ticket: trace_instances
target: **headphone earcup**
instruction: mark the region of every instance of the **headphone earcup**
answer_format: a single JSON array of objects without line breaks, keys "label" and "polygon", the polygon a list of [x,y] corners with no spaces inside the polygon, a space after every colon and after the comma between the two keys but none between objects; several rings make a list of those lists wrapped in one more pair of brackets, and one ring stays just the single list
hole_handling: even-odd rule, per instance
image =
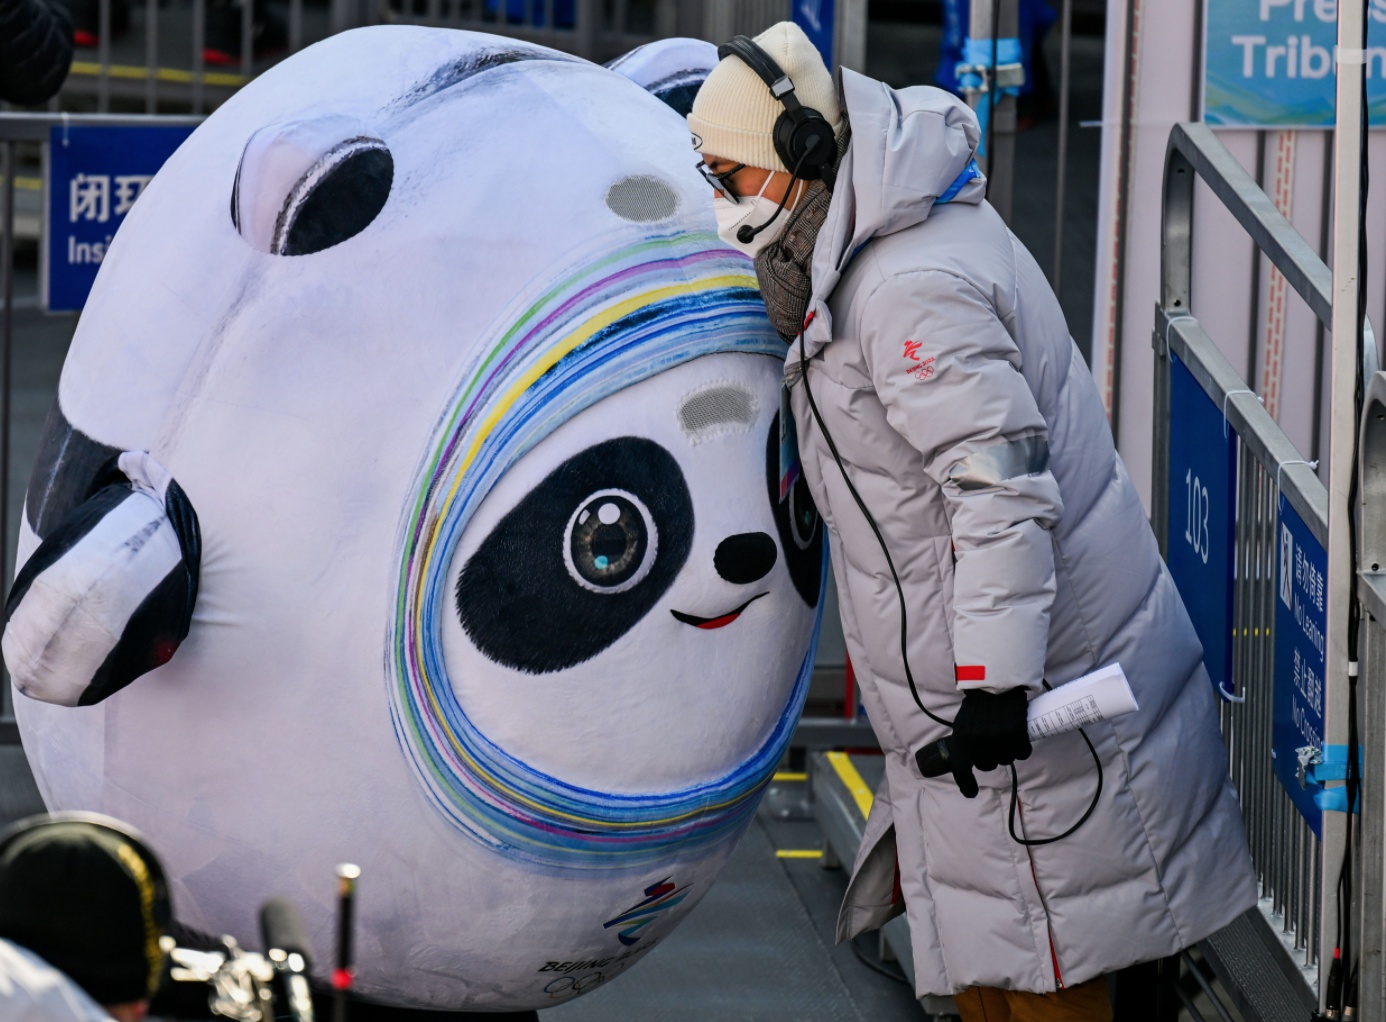
[{"label": "headphone earcup", "polygon": [[777,154],[790,172],[805,180],[817,180],[822,178],[826,169],[831,165],[836,156],[835,134],[830,123],[816,110],[801,108],[796,111],[786,111],[777,118],[773,137]]}]

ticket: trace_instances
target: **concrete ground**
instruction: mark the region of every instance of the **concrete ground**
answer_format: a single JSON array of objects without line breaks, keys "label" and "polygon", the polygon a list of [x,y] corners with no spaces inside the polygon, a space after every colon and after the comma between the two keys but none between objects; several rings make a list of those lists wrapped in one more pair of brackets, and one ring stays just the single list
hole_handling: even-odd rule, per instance
[{"label": "concrete ground", "polygon": [[[834,946],[835,914],[846,883],[845,870],[826,870],[812,852],[821,848],[821,835],[805,811],[808,804],[801,780],[778,780],[722,878],[691,918],[630,975],[543,1015],[570,1022],[636,1018],[654,1020],[915,1019],[923,1016],[909,989],[895,975],[894,966],[875,960],[875,942]],[[1090,346],[1100,131],[1078,127],[1078,122],[1100,118],[1103,44],[1099,36],[1078,36],[1073,43],[1073,87],[1061,298],[1072,332],[1085,354]],[[37,311],[33,246],[20,246],[15,294],[14,394],[6,533],[13,536],[30,464],[75,323],[73,315],[49,316]],[[1044,268],[1052,273],[1058,125],[1051,119],[1017,137],[1013,228]],[[867,73],[897,86],[932,81],[940,29],[923,23],[879,21],[870,24]],[[0,744],[0,826],[43,807],[18,745]],[[1046,45],[1056,83],[1058,75],[1058,39],[1052,36]]]}]

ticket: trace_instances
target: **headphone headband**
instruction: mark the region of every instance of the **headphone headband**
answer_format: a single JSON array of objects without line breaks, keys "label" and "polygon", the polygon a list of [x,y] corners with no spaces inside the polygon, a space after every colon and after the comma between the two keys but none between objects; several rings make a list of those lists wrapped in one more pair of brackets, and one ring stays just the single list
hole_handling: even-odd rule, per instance
[{"label": "headphone headband", "polygon": [[833,167],[836,157],[835,134],[830,123],[819,111],[802,105],[796,94],[794,83],[770,54],[752,38],[738,34],[717,48],[719,60],[735,56],[749,67],[766,85],[774,98],[784,107],[773,128],[773,142],[776,154],[793,175],[806,180],[822,179],[831,189],[835,176]]},{"label": "headphone headband", "polygon": [[756,73],[768,87],[772,95],[783,103],[787,109],[793,110],[803,107],[796,96],[793,82],[769,53],[751,38],[745,35],[737,35],[717,48],[719,60],[735,55]]}]

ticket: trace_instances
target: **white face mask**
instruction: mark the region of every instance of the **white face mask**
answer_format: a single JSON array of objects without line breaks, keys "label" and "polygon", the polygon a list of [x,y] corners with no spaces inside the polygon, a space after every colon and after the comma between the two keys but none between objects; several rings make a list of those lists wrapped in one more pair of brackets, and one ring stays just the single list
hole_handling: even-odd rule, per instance
[{"label": "white face mask", "polygon": [[[714,196],[713,204],[718,226],[718,235],[725,242],[752,257],[774,242],[782,232],[800,195],[792,192],[791,199],[770,226],[756,234],[749,243],[738,241],[737,233],[741,226],[756,227],[770,220],[780,203],[765,197],[764,193],[772,178],[768,177],[757,196],[735,203],[721,195]],[[802,191],[803,181],[793,183],[797,193]]]}]

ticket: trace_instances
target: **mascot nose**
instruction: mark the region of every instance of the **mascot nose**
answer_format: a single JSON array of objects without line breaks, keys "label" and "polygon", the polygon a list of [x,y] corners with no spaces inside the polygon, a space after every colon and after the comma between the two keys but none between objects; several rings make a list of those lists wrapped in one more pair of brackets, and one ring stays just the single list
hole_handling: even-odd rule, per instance
[{"label": "mascot nose", "polygon": [[770,536],[761,532],[730,535],[718,545],[714,555],[714,565],[717,572],[723,579],[734,584],[748,584],[763,578],[774,566],[777,556],[777,546]]}]

